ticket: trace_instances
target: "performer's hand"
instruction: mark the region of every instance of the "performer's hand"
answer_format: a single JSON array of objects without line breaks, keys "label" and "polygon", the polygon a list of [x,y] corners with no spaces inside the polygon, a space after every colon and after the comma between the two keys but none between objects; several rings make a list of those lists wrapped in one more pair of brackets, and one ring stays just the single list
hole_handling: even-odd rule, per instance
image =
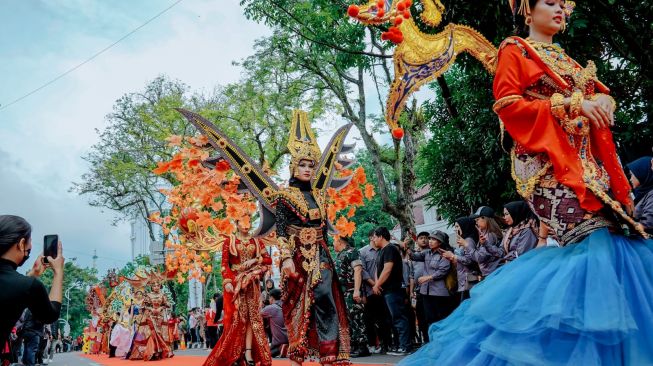
[{"label": "performer's hand", "polygon": [[251,260],[247,260],[244,264],[246,268],[247,266],[247,268],[251,267],[257,263],[259,261],[256,259],[249,259]]},{"label": "performer's hand", "polygon": [[234,291],[233,285],[231,283],[227,283],[224,287],[224,288],[226,292],[233,293]]},{"label": "performer's hand", "polygon": [[605,128],[611,126],[612,114],[603,109],[600,104],[596,101],[584,100],[581,107],[582,115],[588,118],[595,127],[600,129]]},{"label": "performer's hand", "polygon": [[612,99],[607,95],[604,94],[599,96],[596,100],[596,101],[603,110],[606,111],[610,119],[610,126],[614,126],[614,118],[615,106],[613,103]]},{"label": "performer's hand", "polygon": [[292,275],[294,274],[296,270],[295,269],[294,262],[289,258],[288,258],[283,261],[281,271],[287,275]]}]

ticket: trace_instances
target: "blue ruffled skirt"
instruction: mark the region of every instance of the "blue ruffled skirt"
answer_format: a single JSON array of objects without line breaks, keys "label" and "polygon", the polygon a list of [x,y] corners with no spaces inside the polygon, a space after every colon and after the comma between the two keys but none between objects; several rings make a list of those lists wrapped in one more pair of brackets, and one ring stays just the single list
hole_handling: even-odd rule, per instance
[{"label": "blue ruffled skirt", "polygon": [[429,333],[431,342],[400,362],[399,366],[456,365],[653,365],[653,241],[629,238],[609,233],[606,228],[596,231],[579,243],[560,248],[547,247],[533,250],[498,270],[472,289],[470,299],[462,303],[458,309],[447,318],[430,326]]}]

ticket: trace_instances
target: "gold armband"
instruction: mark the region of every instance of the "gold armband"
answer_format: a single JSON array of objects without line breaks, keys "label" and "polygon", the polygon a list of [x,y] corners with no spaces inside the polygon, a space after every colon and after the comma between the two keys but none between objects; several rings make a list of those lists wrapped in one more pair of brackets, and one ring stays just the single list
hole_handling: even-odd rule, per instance
[{"label": "gold armband", "polygon": [[564,96],[559,93],[554,93],[550,98],[552,115],[560,121],[564,121],[568,119],[567,113],[565,109],[564,100]]},{"label": "gold armband", "polygon": [[583,93],[580,91],[576,91],[572,94],[571,98],[569,110],[569,116],[571,119],[575,119],[581,115],[582,107],[582,103],[584,99]]}]

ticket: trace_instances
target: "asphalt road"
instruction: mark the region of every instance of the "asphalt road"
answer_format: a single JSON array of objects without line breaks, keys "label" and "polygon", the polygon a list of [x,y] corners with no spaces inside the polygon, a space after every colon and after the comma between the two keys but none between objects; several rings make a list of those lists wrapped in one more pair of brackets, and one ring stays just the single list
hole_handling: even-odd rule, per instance
[{"label": "asphalt road", "polygon": [[[98,364],[80,356],[79,353],[73,352],[65,353],[55,354],[53,362],[48,365],[50,366],[99,366]],[[352,362],[356,364],[386,364],[393,365],[399,362],[403,358],[398,356],[380,355],[375,355],[368,357],[364,357],[352,359]],[[194,349],[190,350],[178,351],[174,353],[181,355],[208,356],[209,350],[198,349]],[[148,362],[147,365],[156,366],[156,362]],[[133,361],[135,365],[145,362]]]}]

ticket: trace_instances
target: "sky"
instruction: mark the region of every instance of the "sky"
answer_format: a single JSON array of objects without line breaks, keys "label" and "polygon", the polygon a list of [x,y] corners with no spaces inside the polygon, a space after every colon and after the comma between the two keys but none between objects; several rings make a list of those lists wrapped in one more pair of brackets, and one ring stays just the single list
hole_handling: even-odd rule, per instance
[{"label": "sky", "polygon": [[[59,234],[64,246],[64,256],[82,266],[91,266],[93,252],[97,250],[97,268],[102,276],[109,268],[120,267],[131,259],[130,232],[128,223],[112,224],[115,214],[88,205],[86,197],[69,192],[73,182],[78,182],[89,167],[82,158],[97,140],[97,131],[106,127],[105,116],[111,112],[114,102],[124,94],[142,90],[148,82],[163,74],[186,83],[194,91],[210,91],[217,85],[238,81],[241,69],[231,64],[250,55],[255,40],[270,33],[269,29],[246,19],[237,0],[183,0],[165,13],[87,64],[23,100],[0,110],[0,214],[14,214],[26,218],[33,226],[33,259],[41,251],[43,234]],[[33,0],[9,0],[0,2],[0,78],[0,108],[58,76],[124,36],[175,2],[177,0],[134,0],[104,1],[76,0],[41,1]],[[31,266],[32,258],[23,268]]]}]

